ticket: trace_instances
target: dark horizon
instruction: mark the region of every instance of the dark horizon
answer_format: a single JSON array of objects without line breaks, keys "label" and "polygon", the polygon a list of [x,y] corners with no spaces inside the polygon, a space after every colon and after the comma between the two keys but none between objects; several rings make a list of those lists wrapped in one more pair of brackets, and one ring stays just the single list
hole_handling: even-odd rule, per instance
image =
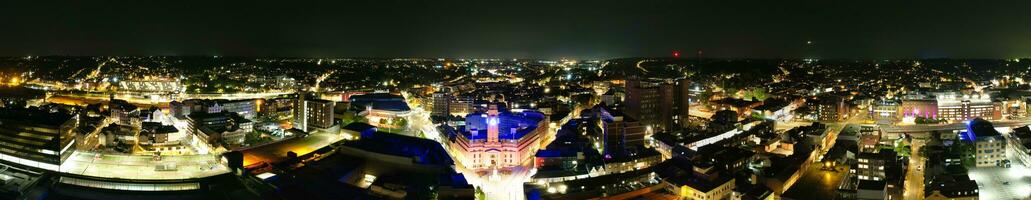
[{"label": "dark horizon", "polygon": [[[205,55],[198,54],[188,55],[146,55],[138,54],[136,55],[35,55],[13,56],[2,55],[0,58],[23,58],[30,56],[34,58],[45,57],[79,57],[83,58],[96,57],[148,57],[150,56],[163,57],[217,58],[250,59],[354,59],[359,60],[363,59],[374,60],[407,59],[434,59],[457,60],[530,60],[566,60],[589,61],[600,61],[624,59],[658,59],[681,60],[698,60],[694,57],[652,56],[618,57],[604,58],[535,58],[531,57],[521,58],[502,58],[474,57],[470,58],[460,57],[337,57],[331,56],[327,57],[305,56],[239,56]],[[1025,60],[1031,59],[1031,56],[1027,57],[1009,58],[966,58],[944,57],[916,58],[812,58],[819,61],[896,61],[919,60],[1001,60],[1010,61],[1014,59]],[[703,57],[702,60],[803,60],[811,58],[761,58],[739,57]]]},{"label": "dark horizon", "polygon": [[1007,59],[1031,57],[1031,26],[1021,25],[1031,20],[1031,15],[1023,9],[1031,6],[1029,1],[995,2],[884,1],[838,2],[807,1],[789,2],[755,1],[747,2],[650,1],[646,2],[593,1],[475,2],[450,1],[446,2],[371,1],[264,4],[245,2],[86,1],[82,2],[0,2],[0,23],[0,56],[14,57],[56,55],[83,56],[183,55],[259,57],[350,58],[497,58],[584,59],[597,60],[633,57],[667,57],[675,50],[681,51],[681,58],[694,58],[700,48],[704,58],[780,59],[784,58],[855,59],[861,60],[950,58],[957,59]]}]

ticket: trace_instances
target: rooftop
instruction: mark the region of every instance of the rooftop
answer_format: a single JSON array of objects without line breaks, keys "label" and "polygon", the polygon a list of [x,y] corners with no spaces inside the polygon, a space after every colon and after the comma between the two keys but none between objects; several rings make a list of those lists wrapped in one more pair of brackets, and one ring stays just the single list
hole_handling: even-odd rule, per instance
[{"label": "rooftop", "polygon": [[887,183],[884,181],[863,180],[860,180],[857,187],[858,190],[884,190],[886,186]]},{"label": "rooftop", "polygon": [[[507,110],[503,110],[498,112],[498,122],[499,138],[504,139],[519,139],[536,129],[538,124],[545,118],[545,114],[535,111],[529,110],[525,110],[514,112]],[[481,112],[467,114],[464,128],[459,128],[462,135],[470,140],[486,139],[487,135],[486,131],[488,128],[487,117],[487,113]],[[478,134],[472,134],[472,130],[478,130]]]},{"label": "rooftop", "polygon": [[968,132],[972,132],[973,139],[975,140],[979,137],[996,137],[1001,135],[994,127],[992,123],[986,120],[979,118],[975,118],[968,123]]},{"label": "rooftop", "polygon": [[370,106],[374,109],[378,110],[399,111],[407,111],[411,109],[407,104],[402,96],[392,94],[388,93],[370,93],[372,94],[356,95],[350,96],[350,101],[353,108],[363,109],[368,106]]},{"label": "rooftop", "polygon": [[666,181],[677,186],[687,186],[699,191],[706,192],[710,191],[734,179],[729,175],[717,173],[711,174],[701,174],[695,173],[694,166],[696,163],[688,159],[681,157],[676,157],[665,161],[656,166],[656,173]]},{"label": "rooftop", "polygon": [[413,162],[420,164],[443,165],[453,165],[453,161],[440,144],[433,140],[418,138],[395,134],[380,132],[376,132],[372,134],[365,135],[359,140],[343,142],[343,145],[359,149],[366,151],[404,157],[410,157],[414,159]]}]

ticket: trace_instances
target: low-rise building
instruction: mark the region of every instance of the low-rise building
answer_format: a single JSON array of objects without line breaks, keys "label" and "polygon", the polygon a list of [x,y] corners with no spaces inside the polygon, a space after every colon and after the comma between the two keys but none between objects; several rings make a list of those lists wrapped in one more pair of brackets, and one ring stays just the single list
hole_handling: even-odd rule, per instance
[{"label": "low-rise building", "polygon": [[261,101],[258,112],[258,116],[266,117],[274,119],[287,119],[292,116],[294,106],[292,98],[272,98],[270,99],[265,99]]},{"label": "low-rise building", "polygon": [[110,117],[115,123],[119,125],[134,126],[138,126],[142,122],[140,116],[140,109],[136,106],[124,100],[118,99],[112,99],[108,104],[110,113]]},{"label": "low-rise building", "polygon": [[768,119],[786,122],[795,119],[794,110],[800,107],[805,105],[805,98],[787,99],[772,98],[770,99],[766,99],[763,104],[753,109],[753,113],[757,114],[764,117]]},{"label": "low-rise building", "polygon": [[406,116],[411,110],[403,96],[386,93],[372,93],[370,94],[358,95],[350,96],[350,105],[352,110],[357,111],[358,115],[366,118],[369,124],[382,129],[402,129],[407,125]]},{"label": "low-rise building", "polygon": [[727,199],[731,198],[735,185],[735,178],[725,172],[716,169],[711,163],[703,162],[692,162],[684,158],[673,158],[659,166],[656,173],[661,177],[665,187],[675,195],[678,199],[694,199],[698,200],[717,199]]},{"label": "low-rise building", "polygon": [[929,183],[925,184],[924,199],[929,200],[975,200],[979,199],[979,187],[976,181],[971,179],[966,175],[953,175],[949,176],[940,176],[934,180],[929,181]]},{"label": "low-rise building", "polygon": [[223,144],[232,145],[238,145],[243,143],[247,134],[253,132],[253,122],[244,118],[233,112],[207,113],[202,112],[191,114],[188,119],[188,128],[187,133],[192,136],[196,137],[200,141],[204,142],[211,147],[219,147]]},{"label": "low-rise building", "polygon": [[1015,128],[1008,138],[1009,145],[1013,146],[1012,147],[1014,157],[1024,165],[1027,166],[1031,166],[1031,129],[1027,126]]}]

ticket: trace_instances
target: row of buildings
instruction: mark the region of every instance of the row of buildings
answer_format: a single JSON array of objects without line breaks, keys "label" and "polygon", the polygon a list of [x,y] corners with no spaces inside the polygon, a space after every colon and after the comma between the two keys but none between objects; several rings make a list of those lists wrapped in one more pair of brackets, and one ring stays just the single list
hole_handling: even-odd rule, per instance
[{"label": "row of buildings", "polygon": [[1003,113],[1003,103],[1000,101],[993,101],[988,94],[959,94],[952,92],[944,92],[931,95],[912,96],[898,100],[888,100],[880,101],[870,107],[870,114],[874,119],[893,122],[901,121],[905,123],[914,123],[916,118],[920,118],[956,122],[971,120],[977,118],[992,120],[1002,119]]}]

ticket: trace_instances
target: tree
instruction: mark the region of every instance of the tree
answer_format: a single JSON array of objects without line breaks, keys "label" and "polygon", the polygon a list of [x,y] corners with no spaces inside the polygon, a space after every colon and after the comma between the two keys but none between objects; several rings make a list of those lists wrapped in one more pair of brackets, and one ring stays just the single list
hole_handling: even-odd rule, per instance
[{"label": "tree", "polygon": [[749,100],[754,100],[761,101],[767,98],[768,94],[767,96],[766,89],[764,88],[752,88],[745,91],[744,92],[744,99]]},{"label": "tree", "polygon": [[475,187],[475,191],[476,199],[479,200],[485,200],[486,198],[486,196],[484,192],[480,187]]}]

